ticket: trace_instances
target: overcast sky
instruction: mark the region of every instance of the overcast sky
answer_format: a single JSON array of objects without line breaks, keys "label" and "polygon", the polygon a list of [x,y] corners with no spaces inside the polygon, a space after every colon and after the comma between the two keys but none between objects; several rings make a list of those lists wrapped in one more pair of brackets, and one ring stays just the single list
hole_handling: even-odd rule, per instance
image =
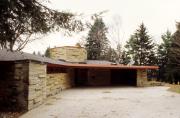
[{"label": "overcast sky", "polygon": [[[179,13],[180,9],[179,4],[180,6],[180,0],[50,0],[51,3],[47,6],[54,9],[62,11],[70,11],[74,13],[83,13],[85,17],[89,17],[91,14],[99,12],[106,10],[108,10],[108,12],[103,14],[103,18],[105,22],[108,27],[115,22],[113,22],[115,17],[119,17],[120,21],[119,29],[120,29],[121,38],[121,42],[124,44],[134,32],[138,27],[140,23],[144,22],[144,23],[147,28],[150,35],[151,35],[155,42],[161,42],[160,36],[163,33],[168,29],[172,32],[176,31],[175,23],[179,21],[180,21],[180,15]],[[36,51],[44,52],[45,50],[48,46],[52,47],[57,46],[55,47],[66,45],[74,45],[80,40],[82,36],[77,34],[72,37],[65,37],[60,33],[56,32],[48,35],[41,40],[36,41],[28,45],[24,50],[26,52],[31,52]],[[86,34],[83,35],[86,36]]]}]

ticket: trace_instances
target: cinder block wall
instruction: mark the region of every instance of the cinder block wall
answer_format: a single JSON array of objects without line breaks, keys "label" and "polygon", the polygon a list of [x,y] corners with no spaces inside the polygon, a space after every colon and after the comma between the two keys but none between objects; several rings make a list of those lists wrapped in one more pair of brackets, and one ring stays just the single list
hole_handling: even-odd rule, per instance
[{"label": "cinder block wall", "polygon": [[137,87],[142,87],[146,86],[147,82],[147,70],[137,70]]},{"label": "cinder block wall", "polygon": [[59,59],[64,60],[68,62],[85,62],[83,61],[87,60],[87,52],[84,48],[80,47],[66,46],[62,47],[59,47],[50,49],[50,57],[53,59]]}]

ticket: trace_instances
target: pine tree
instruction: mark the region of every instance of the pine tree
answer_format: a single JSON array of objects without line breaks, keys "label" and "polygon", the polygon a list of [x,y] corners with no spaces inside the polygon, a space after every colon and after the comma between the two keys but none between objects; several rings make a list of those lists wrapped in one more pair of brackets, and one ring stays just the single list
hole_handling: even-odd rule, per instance
[{"label": "pine tree", "polygon": [[126,65],[130,63],[131,59],[129,55],[128,55],[126,51],[123,51],[121,57],[121,61],[118,63]]},{"label": "pine tree", "polygon": [[168,57],[168,62],[166,74],[166,78],[169,82],[174,83],[172,82],[177,83],[179,80],[180,82],[180,72],[179,74],[180,70],[180,23],[177,23],[177,30],[173,35],[172,42],[169,50]]},{"label": "pine tree", "polygon": [[38,56],[42,56],[41,52],[39,50],[37,54]]},{"label": "pine tree", "polygon": [[117,54],[116,60],[118,63],[122,63],[122,47],[120,43],[118,43],[116,49],[116,54],[117,52],[116,56]]},{"label": "pine tree", "polygon": [[50,48],[49,46],[46,50],[44,56],[45,54],[45,56],[50,58]]},{"label": "pine tree", "polygon": [[112,62],[116,62],[117,60],[117,55],[116,50],[110,47],[109,48],[107,52],[105,60],[111,61]]},{"label": "pine tree", "polygon": [[134,61],[134,65],[154,65],[156,61],[154,50],[155,45],[152,41],[151,37],[149,36],[146,28],[143,23],[140,26],[130,38],[125,47],[126,47],[127,51],[127,53],[131,56],[133,61]]},{"label": "pine tree", "polygon": [[164,75],[164,74],[166,70],[168,61],[169,49],[171,45],[172,37],[172,36],[171,32],[167,30],[168,31],[161,36],[161,37],[163,41],[160,45],[158,45],[157,53],[157,57],[159,69],[159,79],[164,81],[165,76]]},{"label": "pine tree", "polygon": [[107,53],[108,45],[108,40],[106,35],[107,31],[107,28],[104,23],[102,19],[103,18],[96,18],[94,24],[92,25],[87,37],[85,47],[86,47],[88,59],[95,60],[105,59]]}]

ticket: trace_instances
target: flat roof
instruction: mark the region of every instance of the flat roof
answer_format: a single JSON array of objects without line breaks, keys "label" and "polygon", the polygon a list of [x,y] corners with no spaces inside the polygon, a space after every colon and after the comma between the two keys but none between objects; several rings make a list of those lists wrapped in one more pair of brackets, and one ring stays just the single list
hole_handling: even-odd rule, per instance
[{"label": "flat roof", "polygon": [[155,69],[155,70],[159,68],[158,66],[141,66],[127,65],[118,64],[116,65],[102,64],[68,64],[70,63],[66,64],[68,63],[60,65],[48,64],[48,67],[60,67],[64,66],[62,67],[73,68],[89,68],[104,69],[144,69],[142,70],[149,69]]},{"label": "flat roof", "polygon": [[81,48],[86,49],[84,47],[74,46],[62,46],[58,47],[49,48],[51,49],[62,48]]},{"label": "flat roof", "polygon": [[88,64],[99,64],[110,65],[112,62],[104,60],[86,60],[85,63]]}]

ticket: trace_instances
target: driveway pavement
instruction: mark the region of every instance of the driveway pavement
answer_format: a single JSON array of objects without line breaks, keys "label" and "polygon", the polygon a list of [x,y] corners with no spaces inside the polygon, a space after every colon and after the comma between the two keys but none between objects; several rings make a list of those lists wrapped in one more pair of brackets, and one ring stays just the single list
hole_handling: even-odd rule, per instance
[{"label": "driveway pavement", "polygon": [[144,88],[122,87],[101,87],[97,88],[75,88],[66,90],[55,96],[50,98],[42,105],[37,108],[32,110],[20,117],[22,118],[180,118],[180,94],[175,93],[167,91],[168,87],[150,87]]}]

